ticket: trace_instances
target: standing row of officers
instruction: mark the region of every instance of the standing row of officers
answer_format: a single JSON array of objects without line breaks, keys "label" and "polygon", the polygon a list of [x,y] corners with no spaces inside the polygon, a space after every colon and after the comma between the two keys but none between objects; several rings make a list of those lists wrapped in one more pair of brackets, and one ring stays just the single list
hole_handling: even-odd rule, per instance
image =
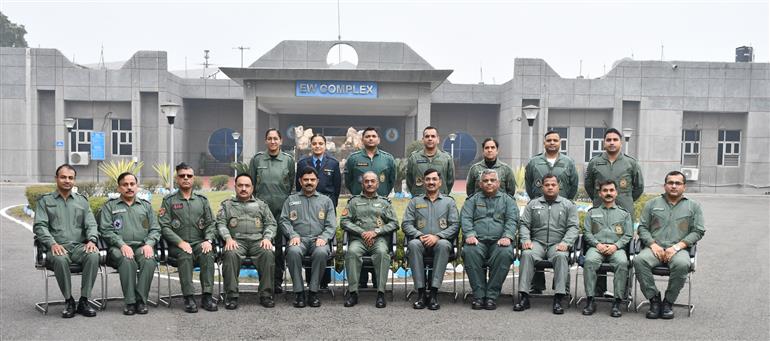
[{"label": "standing row of officers", "polygon": [[[212,295],[215,239],[224,240],[222,263],[225,291],[225,309],[238,308],[238,277],[243,261],[250,261],[259,271],[260,305],[274,307],[273,294],[281,290],[285,257],[293,281],[294,307],[321,306],[318,292],[328,281],[326,265],[337,226],[336,209],[342,181],[339,163],[325,151],[326,138],[319,133],[311,138],[312,153],[295,164],[293,156],[281,151],[281,132],[270,128],[265,135],[267,150],[252,157],[248,173],[235,177],[235,197],[222,202],[217,216],[213,215],[206,197],[192,191],[194,169],[183,163],[175,167],[178,191],[165,197],[156,218],[149,201],[137,198],[138,178],[129,172],[118,176],[119,197],[106,202],[96,222],[85,197],[72,191],[77,171],[67,163],[56,170],[57,190],[40,198],[36,210],[34,231],[39,241],[48,249],[48,258],[66,301],[62,317],[97,315],[88,302],[99,264],[97,238],[101,237],[108,243],[108,265],[119,270],[126,315],[147,313],[146,302],[156,263],[154,249],[161,236],[169,243],[169,255],[177,259],[186,312],[198,312],[192,282],[193,267],[199,265],[202,290],[201,307],[212,312],[219,308]],[[554,290],[553,313],[562,315],[561,301],[569,289],[568,253],[578,235],[578,214],[574,200],[580,180],[573,160],[560,152],[561,138],[555,131],[544,134],[544,152],[533,157],[526,166],[526,189],[531,199],[521,214],[514,198],[516,184],[512,169],[497,159],[498,143],[490,137],[482,142],[484,160],[473,165],[468,173],[467,198],[460,212],[450,194],[454,177],[453,157],[438,149],[438,129],[427,126],[423,131],[423,149],[408,156],[406,184],[412,196],[400,224],[407,238],[407,255],[418,294],[414,309],[440,309],[437,293],[460,230],[463,238],[462,255],[473,293],[471,308],[493,310],[514,257],[514,243],[519,243],[521,258],[517,312],[530,308],[529,294],[545,290],[544,276],[536,277],[535,263],[548,259],[554,266]],[[595,311],[594,296],[604,296],[607,282],[597,282],[596,270],[603,261],[614,267],[612,316],[620,317],[619,303],[626,297],[628,258],[624,248],[633,237],[633,202],[641,196],[644,188],[641,171],[635,159],[623,153],[619,130],[611,128],[604,135],[604,152],[590,161],[585,174],[585,189],[594,202],[585,219],[585,240],[588,245],[584,268],[587,303],[582,313],[589,315]],[[348,307],[358,304],[358,288],[368,280],[361,273],[362,255],[372,256],[378,308],[385,307],[384,290],[391,259],[390,244],[399,224],[387,195],[393,190],[396,172],[393,156],[379,149],[379,133],[372,127],[363,131],[364,148],[351,154],[345,165],[345,185],[354,195],[342,211],[339,223],[349,240],[344,262],[350,284],[344,305]],[[700,205],[684,197],[686,178],[676,170],[665,175],[664,194],[649,201],[642,212],[638,234],[645,247],[633,262],[642,291],[651,303],[647,318],[673,318],[672,307],[689,271],[688,250],[705,232]],[[667,263],[672,272],[664,299],[655,287],[651,268]],[[82,264],[81,300],[76,304],[71,295],[69,264]],[[307,296],[302,276],[302,257],[309,257],[312,264],[305,276],[309,285]],[[432,277],[426,279],[424,256],[432,256]]]}]

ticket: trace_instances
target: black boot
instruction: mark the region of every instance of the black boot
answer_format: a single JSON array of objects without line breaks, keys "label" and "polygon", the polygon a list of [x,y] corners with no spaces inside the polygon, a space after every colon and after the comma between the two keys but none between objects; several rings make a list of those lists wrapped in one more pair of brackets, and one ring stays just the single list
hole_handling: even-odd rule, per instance
[{"label": "black boot", "polygon": [[92,317],[96,316],[97,313],[95,309],[91,306],[86,297],[81,297],[79,300],[76,311],[77,313],[87,317]]},{"label": "black boot", "polygon": [[225,307],[228,310],[234,310],[238,308],[238,298],[236,297],[228,297],[226,302]]},{"label": "black boot", "polygon": [[594,297],[592,296],[588,296],[586,301],[586,305],[582,311],[583,316],[584,315],[591,315],[595,312],[596,308],[596,304],[594,301]]},{"label": "black boot", "polygon": [[358,293],[356,292],[349,292],[346,298],[344,305],[346,307],[351,307],[355,306],[358,302]]},{"label": "black boot", "polygon": [[65,309],[63,310],[61,314],[62,318],[73,318],[77,310],[76,303],[74,299],[75,298],[69,297],[65,302]]},{"label": "black boot", "polygon": [[386,304],[383,292],[378,292],[377,295],[376,302],[375,304],[376,308],[385,308],[386,306]]},{"label": "black boot", "polygon": [[564,294],[556,294],[554,297],[552,310],[553,314],[563,314],[564,310],[561,305],[561,299],[563,298]]},{"label": "black boot", "polygon": [[423,309],[426,307],[425,300],[425,288],[419,288],[417,297],[414,303],[413,304],[413,308],[416,309]]},{"label": "black boot", "polygon": [[[148,313],[148,309],[145,303],[141,300],[137,300],[136,303],[135,307],[137,315],[138,314],[146,314]],[[197,311],[197,306],[196,309]]]},{"label": "black boot", "polygon": [[519,302],[514,305],[513,308],[514,311],[522,311],[526,310],[530,308],[529,296],[527,293],[521,292],[519,294]]},{"label": "black boot", "polygon": [[622,315],[620,305],[622,301],[623,300],[619,298],[615,298],[612,305],[610,316],[613,317],[621,317]]},{"label": "black boot", "polygon": [[184,311],[188,313],[197,313],[198,311],[197,305],[192,295],[187,295],[189,296],[184,296],[184,302],[185,304]]},{"label": "black boot", "polygon": [[317,292],[310,291],[308,301],[308,305],[311,307],[319,307],[321,306],[321,302],[319,298],[318,297]]},{"label": "black boot", "polygon": [[473,297],[472,301],[471,302],[471,308],[474,310],[479,310],[484,309],[484,306],[485,298],[481,298]]},{"label": "black boot", "polygon": [[306,306],[304,290],[295,294],[295,299],[293,305],[296,308],[303,308]]},{"label": "black boot", "polygon": [[266,308],[272,308],[276,305],[272,296],[261,296],[259,300],[261,305]]},{"label": "black boot", "polygon": [[673,319],[674,317],[674,313],[672,309],[672,303],[667,300],[669,299],[664,299],[662,303],[662,308],[660,313],[660,317],[663,319]]},{"label": "black boot", "polygon": [[136,312],[135,304],[126,304],[123,311],[123,314],[126,315],[131,316],[129,315],[134,315]]},{"label": "black boot", "polygon": [[656,319],[660,317],[661,313],[661,304],[660,293],[657,293],[654,297],[650,298],[649,302],[650,304],[650,308],[648,312],[646,314],[646,318],[651,319]]},{"label": "black boot", "polygon": [[484,309],[487,310],[496,310],[496,303],[495,299],[490,298],[486,298],[484,304]]},{"label": "black boot", "polygon": [[427,306],[429,310],[436,310],[440,309],[440,305],[437,298],[438,294],[438,289],[436,288],[431,288],[429,297],[429,301]]},{"label": "black boot", "polygon": [[211,294],[209,293],[203,293],[201,301],[201,305],[205,310],[213,312],[218,310],[217,302],[213,299]]}]

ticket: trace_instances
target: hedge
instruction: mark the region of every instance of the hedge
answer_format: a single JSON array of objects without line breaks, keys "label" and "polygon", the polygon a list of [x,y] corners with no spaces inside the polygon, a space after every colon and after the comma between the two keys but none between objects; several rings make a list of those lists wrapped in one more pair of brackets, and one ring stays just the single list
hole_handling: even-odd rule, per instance
[{"label": "hedge", "polygon": [[34,185],[32,186],[28,186],[25,191],[25,195],[27,199],[29,208],[34,211],[36,208],[37,201],[45,194],[50,193],[56,190],[56,185]]}]

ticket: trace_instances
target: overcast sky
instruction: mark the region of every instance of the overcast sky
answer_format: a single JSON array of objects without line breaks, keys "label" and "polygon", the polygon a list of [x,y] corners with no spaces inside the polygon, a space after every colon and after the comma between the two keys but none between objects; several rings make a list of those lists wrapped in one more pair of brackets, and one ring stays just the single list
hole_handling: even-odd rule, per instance
[{"label": "overcast sky", "polygon": [[[455,70],[449,78],[453,83],[475,83],[480,81],[483,69],[483,82],[500,84],[512,79],[514,62],[517,57],[542,58],[564,78],[579,76],[582,59],[582,74],[587,77],[599,77],[612,67],[613,62],[628,56],[638,60],[660,60],[662,51],[665,60],[712,61],[734,62],[735,47],[751,44],[755,50],[756,61],[767,63],[770,52],[768,40],[770,9],[767,1],[626,1],[622,0],[594,1],[349,1],[340,3],[342,40],[405,42],[435,68]],[[236,46],[251,47],[244,51],[244,64],[248,65],[283,40],[337,40],[337,1],[105,1],[68,1],[2,0],[0,9],[11,21],[25,25],[28,32],[26,39],[31,47],[55,48],[80,64],[98,63],[102,44],[106,62],[127,60],[138,50],[167,50],[169,70],[184,70],[186,56],[188,69],[201,69],[204,49],[211,50],[211,62],[219,66],[240,66],[240,53]]]}]

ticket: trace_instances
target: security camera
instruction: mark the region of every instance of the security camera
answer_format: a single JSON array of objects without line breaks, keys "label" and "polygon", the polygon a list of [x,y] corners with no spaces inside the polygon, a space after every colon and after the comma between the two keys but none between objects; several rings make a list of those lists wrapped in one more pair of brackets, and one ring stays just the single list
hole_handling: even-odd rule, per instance
[{"label": "security camera", "polygon": [[678,69],[678,65],[676,64],[672,64],[672,69],[674,70]]}]

